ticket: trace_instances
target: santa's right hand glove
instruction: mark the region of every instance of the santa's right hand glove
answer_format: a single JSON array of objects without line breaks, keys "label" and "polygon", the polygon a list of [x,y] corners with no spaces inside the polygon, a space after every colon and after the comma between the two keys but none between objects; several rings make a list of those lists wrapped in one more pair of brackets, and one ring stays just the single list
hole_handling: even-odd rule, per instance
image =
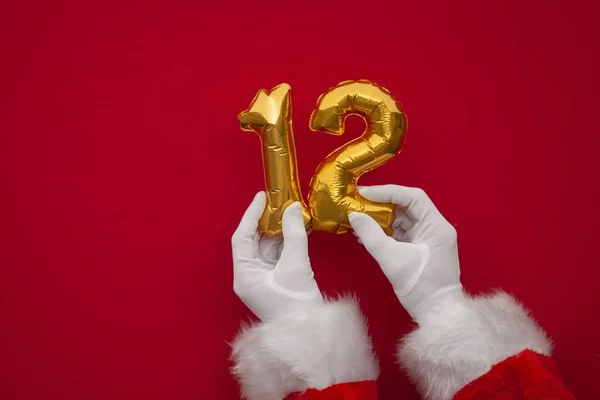
[{"label": "santa's right hand glove", "polygon": [[447,302],[463,297],[458,257],[456,229],[446,221],[422,189],[390,185],[359,188],[359,193],[365,198],[377,202],[397,204],[397,219],[393,226],[394,230],[394,238],[387,236],[375,220],[365,214],[351,212],[349,219],[354,231],[368,251],[375,259],[391,283],[402,305],[416,322],[423,322],[429,313],[442,307]]}]

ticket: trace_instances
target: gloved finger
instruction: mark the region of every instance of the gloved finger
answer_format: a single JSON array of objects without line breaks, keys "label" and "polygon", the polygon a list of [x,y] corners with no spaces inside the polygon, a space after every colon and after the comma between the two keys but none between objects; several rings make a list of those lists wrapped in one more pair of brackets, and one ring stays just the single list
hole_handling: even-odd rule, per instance
[{"label": "gloved finger", "polygon": [[383,230],[375,220],[366,214],[358,213],[355,212],[348,215],[349,221],[362,243],[370,254],[378,261],[385,253],[387,249],[394,244],[398,244],[395,240],[387,236]]},{"label": "gloved finger", "polygon": [[397,225],[401,230],[405,232],[409,229],[413,227],[414,223],[412,219],[404,210],[399,207],[395,211],[397,216],[395,221],[393,225]]},{"label": "gloved finger", "polygon": [[301,205],[298,201],[288,206],[284,213],[282,219],[283,240],[284,239],[280,262],[290,258],[298,258],[302,260],[308,259],[308,240],[303,218]]},{"label": "gloved finger", "polygon": [[399,207],[395,210],[396,214],[396,220],[392,224],[392,228],[394,232],[393,238],[400,242],[405,242],[404,236],[406,232],[414,226],[413,220],[408,216],[404,210]]},{"label": "gloved finger", "polygon": [[360,195],[372,201],[379,202],[389,202],[403,207],[406,211],[415,221],[419,221],[427,216],[434,217],[441,217],[441,215],[433,203],[424,191],[418,188],[413,188],[395,185],[383,185],[379,186],[371,186],[358,188]]},{"label": "gloved finger", "polygon": [[266,196],[265,192],[258,192],[255,196],[252,202],[246,211],[238,227],[232,237],[232,250],[234,258],[239,257],[255,258],[258,254],[258,222],[264,211],[266,204]]},{"label": "gloved finger", "polygon": [[269,264],[274,268],[275,265],[280,258],[283,238],[279,237],[272,237],[272,238],[264,236],[259,242],[259,254],[262,260]]},{"label": "gloved finger", "polygon": [[416,238],[420,230],[413,227],[412,227],[405,232],[402,238],[402,242],[410,243],[414,243],[416,242]]}]

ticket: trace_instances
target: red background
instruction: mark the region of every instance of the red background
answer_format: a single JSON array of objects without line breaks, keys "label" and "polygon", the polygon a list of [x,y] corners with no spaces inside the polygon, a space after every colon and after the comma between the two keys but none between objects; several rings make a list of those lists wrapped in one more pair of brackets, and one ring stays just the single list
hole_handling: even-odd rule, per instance
[{"label": "red background", "polygon": [[[239,129],[236,118],[259,89],[287,81],[293,88],[295,130],[301,180],[305,192],[314,169],[326,154],[363,130],[360,119],[352,119],[342,138],[308,131],[308,117],[320,93],[344,79],[369,78],[388,88],[403,104],[409,120],[407,142],[399,158],[362,178],[364,184],[394,183],[424,187],[459,233],[463,282],[470,291],[479,292],[502,286],[524,302],[556,341],[555,358],[569,386],[580,399],[599,399],[600,357],[598,307],[599,145],[597,126],[599,30],[594,1],[483,1],[279,2],[107,1],[97,3],[8,1],[0,6],[1,73],[1,242],[0,398],[8,399],[236,399],[238,390],[228,374],[228,343],[248,312],[233,294],[230,237],[253,194],[263,188],[259,139]],[[316,233],[309,240],[316,278],[325,291],[356,291],[362,302],[384,367],[380,380],[381,399],[417,398],[413,388],[393,363],[394,342],[410,329],[410,322],[379,269],[350,234],[339,237]]]}]

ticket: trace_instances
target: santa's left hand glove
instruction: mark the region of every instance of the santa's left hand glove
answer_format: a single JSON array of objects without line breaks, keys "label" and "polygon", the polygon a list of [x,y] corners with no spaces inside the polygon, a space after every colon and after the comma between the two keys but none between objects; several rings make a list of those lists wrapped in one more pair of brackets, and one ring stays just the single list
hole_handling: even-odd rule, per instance
[{"label": "santa's left hand glove", "polygon": [[285,210],[282,223],[283,239],[262,237],[258,232],[258,222],[265,208],[267,195],[263,192],[259,192],[247,210],[232,238],[232,247],[234,270],[234,291],[258,318],[264,321],[277,317],[296,309],[323,304],[323,299],[312,270],[308,254],[308,240],[300,203],[294,203]]}]

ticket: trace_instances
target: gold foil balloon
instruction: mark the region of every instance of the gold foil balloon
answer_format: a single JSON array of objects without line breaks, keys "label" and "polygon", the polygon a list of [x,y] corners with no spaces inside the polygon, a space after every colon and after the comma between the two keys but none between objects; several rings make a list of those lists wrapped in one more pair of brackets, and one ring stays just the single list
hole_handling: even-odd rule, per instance
[{"label": "gold foil balloon", "polygon": [[259,222],[259,231],[270,236],[282,236],[281,224],[284,208],[296,201],[302,202],[307,229],[310,225],[311,217],[302,199],[298,176],[293,133],[292,128],[292,114],[290,86],[284,83],[272,89],[270,93],[264,89],[259,91],[247,110],[239,114],[241,129],[258,133],[263,145],[262,149],[264,173],[267,198],[267,206]]},{"label": "gold foil balloon", "polygon": [[320,97],[310,119],[310,127],[312,131],[323,130],[329,134],[343,135],[345,119],[348,115],[355,114],[362,116],[366,120],[367,128],[363,135],[349,142],[326,157],[317,170],[311,181],[308,202],[313,221],[313,229],[335,233],[344,233],[351,228],[348,219],[348,213],[355,212],[366,213],[375,219],[388,235],[392,235],[393,231],[391,226],[395,219],[395,205],[371,202],[359,195],[356,186],[361,175],[381,166],[395,156],[401,149],[407,124],[406,117],[399,104],[388,91],[368,81],[344,81]]},{"label": "gold foil balloon", "polygon": [[394,205],[371,202],[360,196],[355,188],[361,175],[386,163],[400,151],[406,128],[406,118],[400,106],[388,91],[368,81],[344,81],[320,97],[310,119],[310,128],[315,131],[320,130],[336,135],[343,135],[345,119],[349,114],[361,115],[367,121],[367,129],[360,137],[352,140],[332,153],[321,163],[312,179],[308,200],[309,208],[303,203],[299,183],[292,126],[291,89],[286,83],[278,86],[270,91],[260,90],[246,111],[239,115],[242,130],[257,132],[262,140],[264,173],[267,196],[267,206],[259,222],[259,231],[270,236],[282,236],[281,223],[284,209],[296,200],[302,203],[306,228],[335,233],[344,233],[349,230],[348,213],[355,212],[367,213],[376,220],[390,236],[393,232],[391,226],[395,219]]}]

